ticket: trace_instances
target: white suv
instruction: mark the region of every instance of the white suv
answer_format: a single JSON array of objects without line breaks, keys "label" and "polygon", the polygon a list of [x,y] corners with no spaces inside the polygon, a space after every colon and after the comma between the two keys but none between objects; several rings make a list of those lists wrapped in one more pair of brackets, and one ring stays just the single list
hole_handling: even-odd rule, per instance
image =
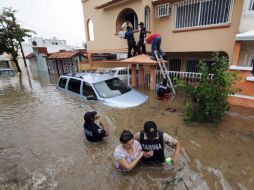
[{"label": "white suv", "polygon": [[110,69],[109,74],[113,75],[114,77],[118,77],[119,79],[125,81],[123,82],[127,82],[128,80],[129,71],[128,73],[128,67],[118,67],[120,68],[116,68]]},{"label": "white suv", "polygon": [[127,86],[118,78],[108,74],[103,74],[92,72],[80,72],[80,73],[61,75],[58,80],[57,89],[66,92],[73,94],[86,99],[87,100],[97,100],[109,106],[119,108],[125,108],[134,107],[142,104],[146,102],[148,98],[147,96],[137,91],[132,89]]}]

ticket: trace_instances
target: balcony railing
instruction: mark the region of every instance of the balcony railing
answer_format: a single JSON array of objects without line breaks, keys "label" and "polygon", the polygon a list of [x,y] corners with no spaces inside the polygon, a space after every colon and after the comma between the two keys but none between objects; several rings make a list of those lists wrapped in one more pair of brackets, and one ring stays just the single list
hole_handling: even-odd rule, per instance
[{"label": "balcony railing", "polygon": [[234,0],[188,0],[179,2],[173,4],[174,18],[174,29],[186,29],[191,28],[211,26],[218,25],[227,24],[231,22],[232,7],[233,3]]}]

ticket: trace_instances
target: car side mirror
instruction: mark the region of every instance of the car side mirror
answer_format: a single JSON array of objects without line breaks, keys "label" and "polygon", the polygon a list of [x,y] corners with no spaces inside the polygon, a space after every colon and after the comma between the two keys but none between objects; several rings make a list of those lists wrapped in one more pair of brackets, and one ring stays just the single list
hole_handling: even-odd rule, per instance
[{"label": "car side mirror", "polygon": [[90,95],[88,97],[87,95],[87,100],[98,100],[96,96]]}]

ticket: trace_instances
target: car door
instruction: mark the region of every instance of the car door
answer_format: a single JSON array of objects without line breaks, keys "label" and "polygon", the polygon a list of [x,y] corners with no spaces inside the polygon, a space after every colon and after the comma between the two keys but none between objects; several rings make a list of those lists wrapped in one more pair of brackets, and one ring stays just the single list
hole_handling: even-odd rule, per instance
[{"label": "car door", "polygon": [[97,100],[97,96],[91,85],[88,83],[83,81],[82,95],[88,100]]},{"label": "car door", "polygon": [[81,86],[81,80],[73,78],[70,78],[68,82],[67,90],[72,94],[76,95],[81,96],[81,90],[80,92]]},{"label": "car door", "polygon": [[61,90],[65,90],[66,88],[66,84],[68,79],[65,77],[60,77],[59,81],[58,82],[57,88]]}]

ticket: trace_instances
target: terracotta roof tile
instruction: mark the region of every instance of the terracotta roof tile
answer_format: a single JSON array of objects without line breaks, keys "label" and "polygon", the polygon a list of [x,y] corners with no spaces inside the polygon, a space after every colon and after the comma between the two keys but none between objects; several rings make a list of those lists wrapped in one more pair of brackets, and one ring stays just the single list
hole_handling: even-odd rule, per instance
[{"label": "terracotta roof tile", "polygon": [[60,52],[53,53],[47,58],[50,59],[65,59],[72,58],[80,53],[77,51],[62,51]]},{"label": "terracotta roof tile", "polygon": [[24,57],[26,58],[24,59],[30,59],[35,58],[35,57],[34,53],[30,53]]},{"label": "terracotta roof tile", "polygon": [[122,62],[126,62],[134,64],[143,64],[154,65],[158,63],[156,61],[151,59],[151,56],[150,56],[146,54],[140,54],[142,55],[138,55],[121,61]]},{"label": "terracotta roof tile", "polygon": [[114,5],[128,1],[129,0],[113,0],[109,1],[100,5],[95,7],[95,9],[100,9],[109,7]]}]

